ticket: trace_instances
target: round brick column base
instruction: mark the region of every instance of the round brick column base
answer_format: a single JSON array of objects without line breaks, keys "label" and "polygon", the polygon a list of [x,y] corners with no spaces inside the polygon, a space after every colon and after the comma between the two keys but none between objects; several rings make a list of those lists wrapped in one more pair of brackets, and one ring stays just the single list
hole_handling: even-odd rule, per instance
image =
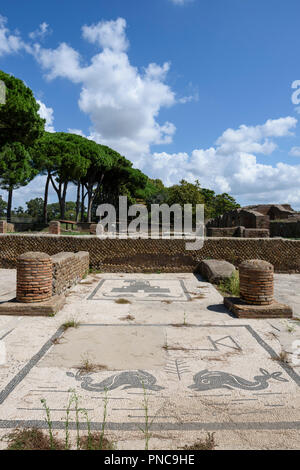
[{"label": "round brick column base", "polygon": [[60,235],[61,233],[61,225],[59,221],[51,221],[49,225],[49,233],[55,235]]},{"label": "round brick column base", "polygon": [[46,301],[52,297],[52,271],[53,265],[51,257],[47,253],[33,252],[28,252],[21,255],[17,260],[17,295],[16,297],[18,302],[26,303],[30,303]]},{"label": "round brick column base", "polygon": [[262,260],[251,260],[243,262],[239,267],[240,285],[240,296],[242,300],[251,305],[269,305],[273,303],[274,299],[274,266],[267,262]]}]

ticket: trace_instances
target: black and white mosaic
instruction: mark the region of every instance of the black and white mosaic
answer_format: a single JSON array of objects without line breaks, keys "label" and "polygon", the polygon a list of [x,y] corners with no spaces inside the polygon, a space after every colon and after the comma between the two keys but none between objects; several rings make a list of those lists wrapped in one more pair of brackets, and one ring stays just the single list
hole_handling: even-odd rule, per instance
[{"label": "black and white mosaic", "polygon": [[187,301],[191,299],[183,280],[157,279],[146,280],[142,279],[102,279],[92,293],[89,295],[88,300],[112,300],[120,298],[128,298],[133,299],[136,301],[160,301],[164,300],[177,301]]}]

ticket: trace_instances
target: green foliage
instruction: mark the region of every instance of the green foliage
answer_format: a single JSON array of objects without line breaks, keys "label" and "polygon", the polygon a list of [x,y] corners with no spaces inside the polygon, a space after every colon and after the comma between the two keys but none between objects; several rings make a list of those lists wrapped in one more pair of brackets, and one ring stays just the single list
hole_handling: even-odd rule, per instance
[{"label": "green foliage", "polygon": [[43,216],[43,210],[44,202],[42,198],[34,198],[36,199],[32,199],[27,202],[26,201],[27,208],[26,213],[31,216],[31,217],[37,221],[38,221],[42,220]]},{"label": "green foliage", "polygon": [[226,193],[221,194],[217,196],[214,191],[204,188],[201,190],[204,197],[205,205],[205,215],[206,219],[213,218],[222,215],[226,212],[233,210],[241,206],[236,202],[234,198]]},{"label": "green foliage", "polygon": [[[57,220],[61,219],[60,208],[60,207],[58,203],[51,203],[53,204],[48,204],[47,208],[49,220]],[[65,220],[75,220],[76,204],[75,202],[71,201],[67,201],[65,205],[66,210],[65,211]]]},{"label": "green foliage", "polygon": [[194,207],[198,204],[204,204],[204,197],[203,197],[199,181],[197,179],[194,184],[190,183],[185,180],[181,180],[179,184],[171,186],[168,190],[167,202],[170,206],[174,204],[180,204],[183,208],[184,204],[192,204]]},{"label": "green foliage", "polygon": [[0,137],[0,187],[8,191],[7,221],[11,219],[12,198],[13,190],[25,185],[35,176],[35,172],[32,167],[32,160],[27,149],[43,134],[45,122],[38,114],[39,106],[35,99],[31,90],[20,80],[12,76],[0,71],[0,79],[5,83],[6,89],[6,102],[0,106],[0,126],[1,130]]},{"label": "green foliage", "polygon": [[215,198],[213,205],[213,217],[218,217],[216,216],[222,215],[227,212],[238,208],[240,207],[240,205],[236,203],[235,199],[231,196],[226,193],[222,193],[224,194],[217,195]]},{"label": "green foliage", "polygon": [[223,281],[219,284],[219,288],[221,292],[225,295],[228,294],[232,295],[236,297],[239,297],[240,293],[240,286],[239,275],[238,271],[234,271],[230,278]]},{"label": "green foliage", "polygon": [[4,218],[6,215],[7,208],[7,204],[6,201],[3,200],[2,196],[0,196],[0,218]]},{"label": "green foliage", "polygon": [[19,142],[26,146],[29,146],[44,133],[45,120],[38,115],[39,106],[35,99],[31,90],[20,80],[12,76],[7,74],[0,70],[0,79],[6,84],[6,100],[5,104],[0,106],[0,125],[1,129],[0,138],[0,148],[7,144]]},{"label": "green foliage", "polygon": [[0,150],[0,187],[8,192],[7,220],[10,221],[11,217],[12,197],[13,190],[26,185],[29,181],[33,179],[36,174],[35,170],[33,169],[31,156],[24,146],[24,145],[19,142],[5,144]]},{"label": "green foliage", "polygon": [[32,167],[32,160],[30,154],[22,144],[17,142],[11,144],[7,144],[2,147],[0,151],[0,187],[5,190],[16,189],[27,184],[36,174]]}]

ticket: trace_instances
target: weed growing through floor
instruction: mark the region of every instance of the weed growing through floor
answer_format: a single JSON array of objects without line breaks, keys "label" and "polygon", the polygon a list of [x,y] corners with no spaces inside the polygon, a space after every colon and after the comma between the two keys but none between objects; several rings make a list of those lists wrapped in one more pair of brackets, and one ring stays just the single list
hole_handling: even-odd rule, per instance
[{"label": "weed growing through floor", "polygon": [[[102,424],[100,432],[96,432],[92,433],[91,428],[91,424],[87,410],[79,406],[79,398],[74,389],[69,391],[73,393],[68,402],[66,410],[65,429],[65,440],[55,438],[53,434],[53,424],[51,418],[50,410],[45,399],[40,399],[46,414],[46,421],[48,428],[48,436],[45,431],[34,428],[16,429],[1,439],[8,441],[7,450],[71,450],[70,435],[70,415],[71,407],[74,403],[76,434],[76,441],[75,446],[76,450],[114,450],[115,446],[113,442],[109,441],[105,436],[105,432],[107,419],[107,414],[108,400],[107,389],[105,389],[104,407]],[[80,417],[81,413],[86,417],[88,435],[80,436]]]},{"label": "weed growing through floor", "polygon": [[51,444],[48,436],[41,430],[34,428],[24,429],[17,429],[13,431],[4,437],[7,442],[7,450],[23,451],[26,450],[50,450],[54,448],[56,450],[64,450],[64,446],[62,442],[54,438],[53,439]]},{"label": "weed growing through floor", "polygon": [[165,342],[163,346],[163,350],[164,348],[167,352],[169,348],[168,343],[168,337],[166,332],[165,335]]},{"label": "weed growing through floor", "polygon": [[130,314],[124,317],[121,317],[120,320],[125,321],[134,321],[135,319],[136,318],[132,315]]},{"label": "weed growing through floor", "polygon": [[221,281],[218,287],[220,291],[223,295],[229,294],[235,296],[235,297],[239,297],[240,293],[240,286],[239,275],[238,271],[234,271],[234,272],[231,276],[231,277],[223,281]]},{"label": "weed growing through floor", "polygon": [[99,445],[99,450],[103,450],[103,443],[105,431],[107,417],[107,413],[108,399],[107,389],[105,387],[104,405],[103,417],[102,424],[102,429],[100,434]]},{"label": "weed growing through floor", "polygon": [[[66,411],[65,431],[65,450],[69,450],[70,446],[70,438],[69,427],[71,406],[73,402],[73,396],[71,396],[71,398],[69,400]],[[74,396],[75,392],[74,390],[73,390],[71,390]]]},{"label": "weed growing through floor", "polygon": [[88,274],[101,274],[102,272],[103,271],[94,268],[90,268],[88,272],[90,273]]},{"label": "weed growing through floor", "polygon": [[115,303],[120,304],[131,304],[131,303],[128,299],[120,298],[116,300],[115,299]]},{"label": "weed growing through floor", "polygon": [[65,331],[69,329],[70,328],[78,328],[80,325],[81,324],[74,319],[71,319],[69,320],[63,324],[62,325],[63,330]]},{"label": "weed growing through floor", "polygon": [[144,396],[142,406],[143,404],[144,412],[145,416],[144,414],[145,423],[144,427],[139,427],[139,429],[143,432],[145,441],[145,450],[149,450],[149,442],[151,438],[151,435],[150,430],[152,423],[153,425],[154,417],[150,422],[149,415],[149,402],[145,386],[143,381],[141,381],[142,386],[143,388],[143,392]]},{"label": "weed growing through floor", "polygon": [[282,350],[281,351],[278,355],[279,356],[273,357],[272,358],[273,360],[279,362],[286,364],[288,364],[289,360],[288,362],[288,353],[286,351]]},{"label": "weed growing through floor", "polygon": [[48,407],[45,399],[41,399],[41,402],[46,413],[46,422],[48,426],[49,435],[50,443],[50,450],[54,450],[55,448],[55,444],[53,434],[53,427],[51,418],[50,411],[49,407]]},{"label": "weed growing through floor", "polygon": [[210,450],[214,450],[216,446],[215,437],[214,438],[215,433],[207,433],[207,435],[205,439],[199,439],[193,444],[189,446],[185,446],[184,445],[183,450],[205,450],[209,451]]},{"label": "weed growing through floor", "polygon": [[107,368],[105,365],[95,364],[90,358],[88,354],[81,356],[81,362],[78,368],[80,375],[82,375],[86,373],[97,372],[97,371],[106,370]]}]

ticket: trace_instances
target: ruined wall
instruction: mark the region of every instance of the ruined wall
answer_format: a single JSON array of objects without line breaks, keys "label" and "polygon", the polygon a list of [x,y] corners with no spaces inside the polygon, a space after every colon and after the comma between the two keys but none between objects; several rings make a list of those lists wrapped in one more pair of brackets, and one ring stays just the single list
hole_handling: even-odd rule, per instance
[{"label": "ruined wall", "polygon": [[263,259],[274,265],[277,272],[300,272],[300,241],[296,240],[272,239],[224,238],[207,238],[202,249],[193,251],[187,251],[185,246],[186,240],[178,239],[167,240],[153,239],[99,239],[93,236],[67,236],[2,234],[0,238],[0,267],[5,268],[16,268],[16,258],[21,254],[30,251],[46,252],[51,256],[63,251],[70,251],[74,252],[87,251],[90,255],[90,267],[106,272],[151,272],[155,271],[170,272],[192,272],[196,270],[199,262],[205,259],[223,259],[237,265],[244,260],[253,259]]},{"label": "ruined wall", "polygon": [[268,229],[270,221],[269,216],[260,213],[252,210],[241,209],[237,209],[226,213],[224,215],[211,220],[207,224],[207,228],[215,227],[216,228],[225,228],[242,226],[246,228],[261,229]]},{"label": "ruined wall", "polygon": [[80,281],[89,270],[89,253],[80,251],[76,253],[68,252],[61,252],[51,257],[53,264],[53,275],[52,279],[53,285],[53,295],[60,294]]},{"label": "ruined wall", "polygon": [[285,221],[279,222],[275,221],[270,223],[270,231],[271,237],[297,238],[300,238],[300,221],[294,221],[290,220],[292,221]]}]

